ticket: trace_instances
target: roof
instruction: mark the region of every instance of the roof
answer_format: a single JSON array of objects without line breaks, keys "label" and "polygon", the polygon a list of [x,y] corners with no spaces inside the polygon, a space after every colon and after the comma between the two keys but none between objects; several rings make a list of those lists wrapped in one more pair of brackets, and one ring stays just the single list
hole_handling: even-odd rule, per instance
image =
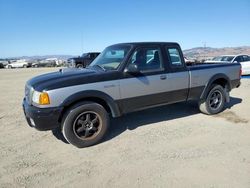
[{"label": "roof", "polygon": [[116,45],[134,45],[138,46],[145,45],[163,45],[161,44],[168,45],[179,45],[178,43],[174,42],[128,42],[124,43],[120,43],[111,45],[111,46]]}]

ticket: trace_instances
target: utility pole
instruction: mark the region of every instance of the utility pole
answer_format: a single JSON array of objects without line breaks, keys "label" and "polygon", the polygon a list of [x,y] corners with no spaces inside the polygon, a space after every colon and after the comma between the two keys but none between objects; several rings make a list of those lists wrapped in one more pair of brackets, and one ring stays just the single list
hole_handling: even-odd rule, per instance
[{"label": "utility pole", "polygon": [[202,42],[204,48],[206,48],[206,42]]},{"label": "utility pole", "polygon": [[84,50],[83,47],[83,30],[81,33],[81,54],[82,54]]}]

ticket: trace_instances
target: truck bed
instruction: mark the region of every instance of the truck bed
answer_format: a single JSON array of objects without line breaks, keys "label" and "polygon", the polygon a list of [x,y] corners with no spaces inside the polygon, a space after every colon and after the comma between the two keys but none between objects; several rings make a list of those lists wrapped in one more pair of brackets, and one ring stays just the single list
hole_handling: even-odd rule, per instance
[{"label": "truck bed", "polygon": [[[227,80],[230,84],[230,89],[232,89],[236,87],[240,84],[239,79],[240,81],[240,73],[241,65],[238,63],[201,63],[199,64],[187,65],[187,69],[189,70],[190,78],[190,86],[189,84],[191,94],[189,95],[189,98],[193,99],[197,99],[198,98],[193,98],[193,96],[197,96],[201,95],[203,93],[200,93],[197,95],[197,91],[201,92],[202,90],[203,92],[203,88],[209,84],[208,82],[217,79],[218,76]],[[191,93],[195,93],[195,95],[194,95]]]},{"label": "truck bed", "polygon": [[239,66],[241,65],[237,63],[199,63],[193,64],[189,63],[191,64],[186,64],[188,69],[190,70],[205,69],[215,68],[224,67]]}]

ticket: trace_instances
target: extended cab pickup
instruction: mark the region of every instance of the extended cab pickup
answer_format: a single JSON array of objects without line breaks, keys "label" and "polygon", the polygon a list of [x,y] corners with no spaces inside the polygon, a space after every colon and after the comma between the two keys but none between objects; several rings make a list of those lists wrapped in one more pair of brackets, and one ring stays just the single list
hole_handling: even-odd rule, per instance
[{"label": "extended cab pickup", "polygon": [[198,64],[186,66],[180,46],[176,43],[169,43],[161,42],[151,43],[126,43],[113,45],[108,47],[85,69],[61,69],[60,71],[42,75],[33,78],[26,83],[25,90],[25,97],[23,101],[23,107],[26,119],[29,125],[39,130],[50,130],[58,128],[62,130],[64,136],[68,142],[78,147],[85,147],[98,143],[104,136],[108,129],[110,116],[117,117],[127,113],[157,106],[186,101],[193,100],[197,101],[200,111],[206,114],[215,114],[221,112],[225,105],[225,103],[230,101],[229,92],[240,85],[241,67],[239,63],[231,64]]}]

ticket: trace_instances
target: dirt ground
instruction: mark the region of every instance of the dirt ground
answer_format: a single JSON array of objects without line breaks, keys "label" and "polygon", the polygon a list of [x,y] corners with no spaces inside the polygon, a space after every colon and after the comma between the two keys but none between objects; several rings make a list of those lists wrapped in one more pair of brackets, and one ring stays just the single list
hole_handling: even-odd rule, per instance
[{"label": "dirt ground", "polygon": [[0,187],[193,187],[238,187],[250,187],[250,79],[242,79],[242,86],[238,89],[233,90],[231,94],[231,102],[223,113],[213,116],[204,115],[199,112],[195,103],[182,103],[148,110],[127,115],[121,118],[112,120],[112,124],[109,133],[103,142],[93,147],[79,149],[69,144],[65,143],[58,131],[41,132],[29,127],[24,118],[21,105],[24,94],[24,83],[33,76],[58,69],[49,68],[31,69],[0,70]]}]

